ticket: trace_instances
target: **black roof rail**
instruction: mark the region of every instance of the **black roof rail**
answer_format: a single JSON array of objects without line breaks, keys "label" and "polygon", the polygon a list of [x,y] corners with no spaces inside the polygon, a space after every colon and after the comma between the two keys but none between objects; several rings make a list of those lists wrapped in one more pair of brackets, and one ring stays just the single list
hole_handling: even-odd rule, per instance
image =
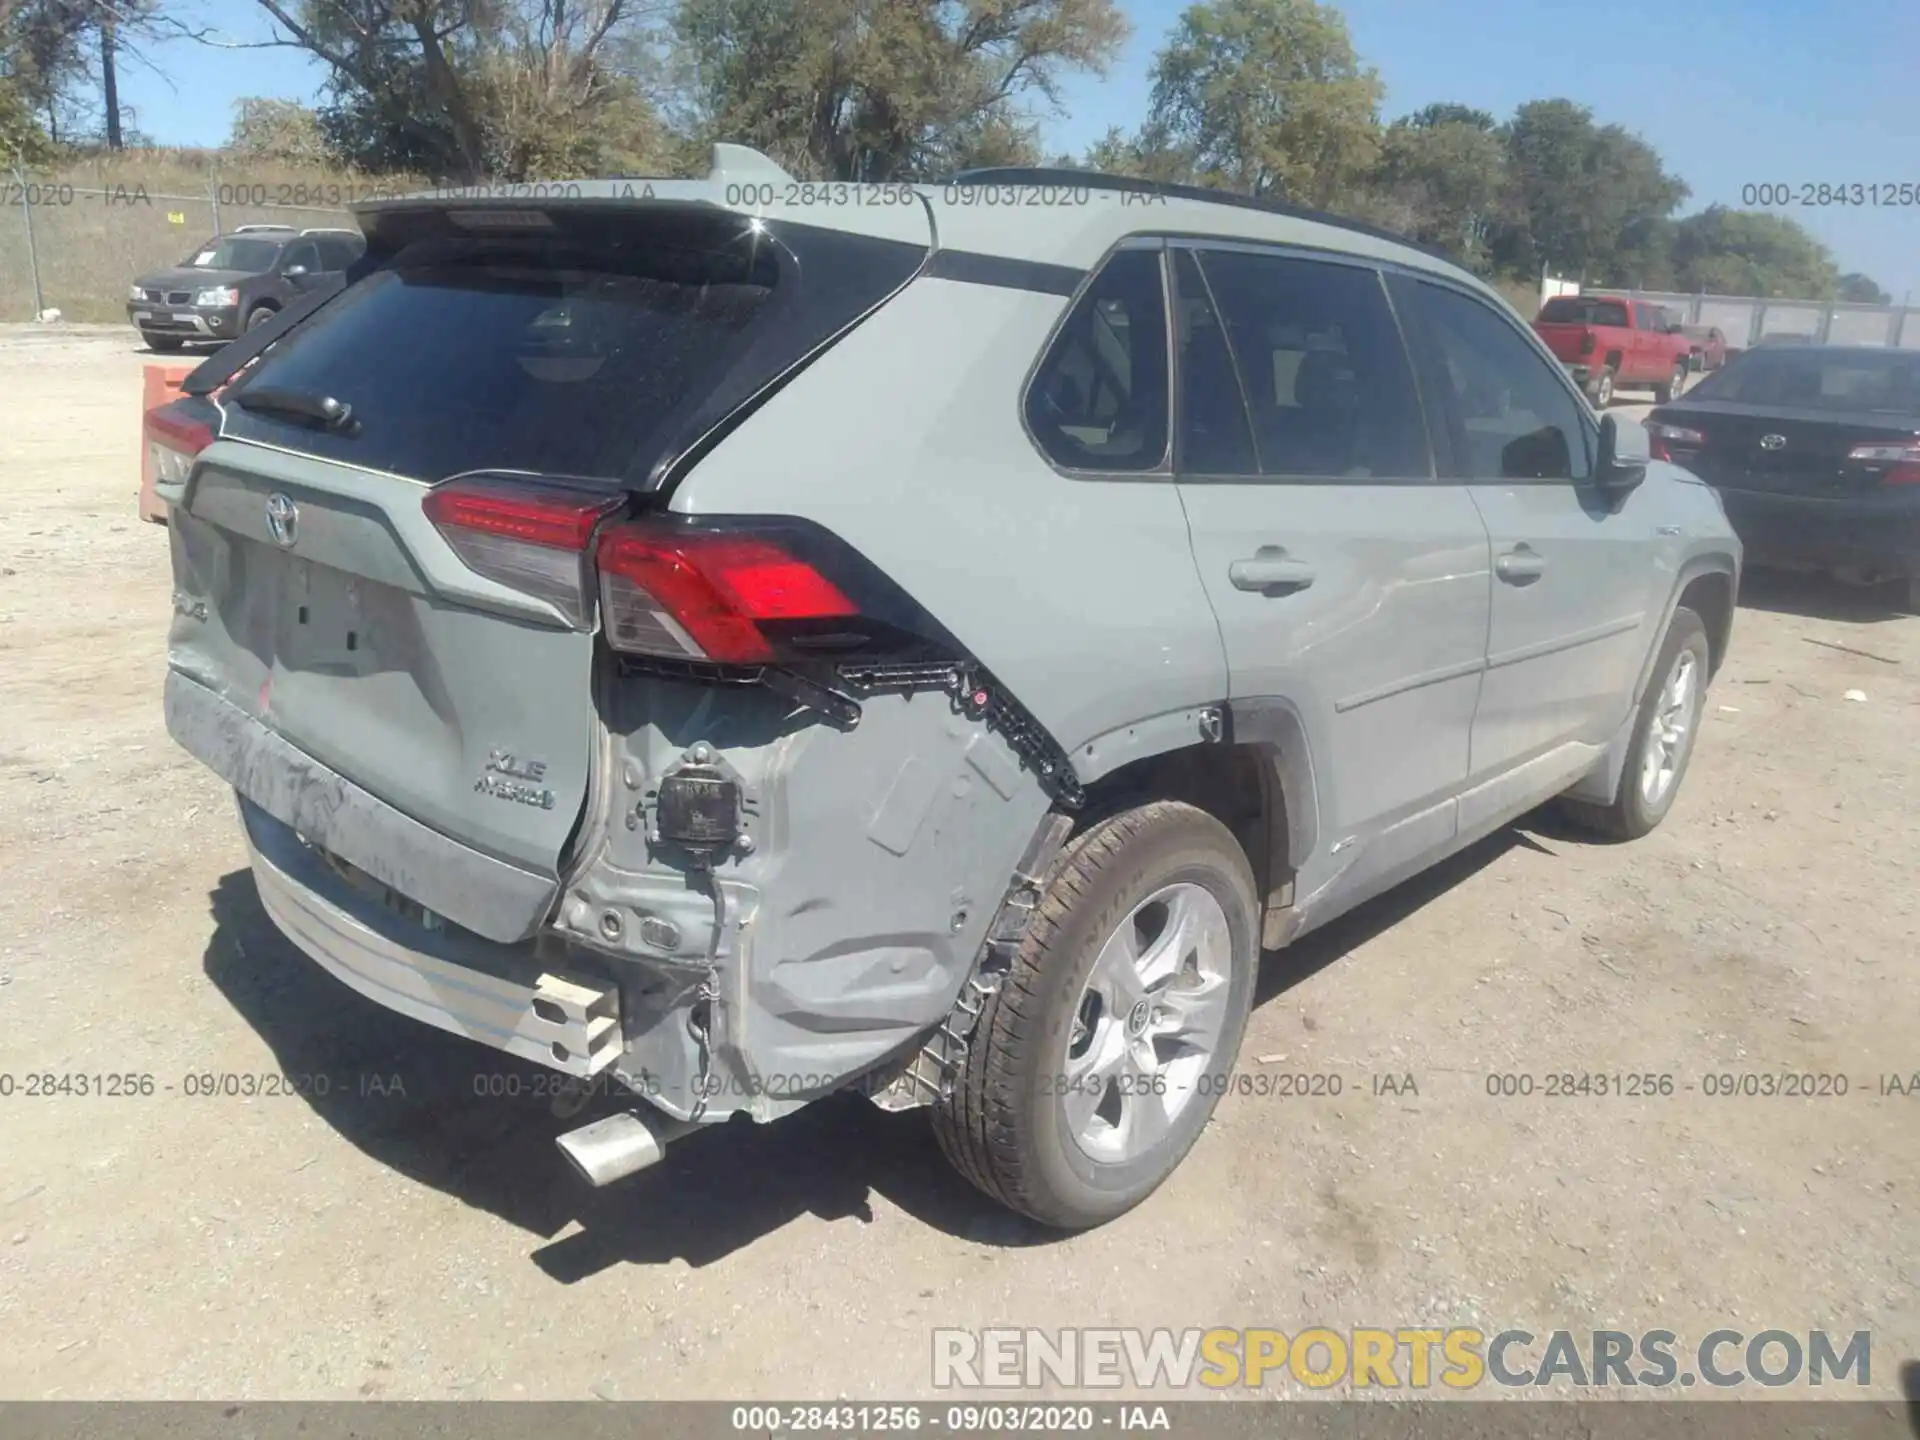
[{"label": "black roof rail", "polygon": [[1445,249],[1364,222],[1313,209],[1212,188],[1073,168],[1004,166],[979,168],[958,172],[939,184],[950,185],[998,184],[1068,186],[1152,195],[1166,198],[1229,206],[1331,226],[1402,245],[1458,266],[1462,263]]}]

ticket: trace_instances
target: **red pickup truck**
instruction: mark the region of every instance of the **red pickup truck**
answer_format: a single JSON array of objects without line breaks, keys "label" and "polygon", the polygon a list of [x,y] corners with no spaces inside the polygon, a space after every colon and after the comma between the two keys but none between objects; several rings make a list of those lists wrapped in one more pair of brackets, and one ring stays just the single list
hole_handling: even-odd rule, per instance
[{"label": "red pickup truck", "polygon": [[1692,344],[1679,324],[1660,304],[1601,294],[1559,296],[1546,301],[1532,327],[1556,357],[1561,360],[1598,408],[1606,407],[1618,386],[1652,387],[1658,404],[1668,404],[1683,388],[1689,372]]}]

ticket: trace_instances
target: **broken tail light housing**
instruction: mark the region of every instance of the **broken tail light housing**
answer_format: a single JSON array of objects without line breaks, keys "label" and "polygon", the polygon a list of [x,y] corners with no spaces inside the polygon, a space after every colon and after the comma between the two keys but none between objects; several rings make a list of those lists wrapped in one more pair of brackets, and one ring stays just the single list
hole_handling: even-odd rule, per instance
[{"label": "broken tail light housing", "polygon": [[1649,435],[1651,459],[1671,462],[1671,448],[1691,449],[1698,448],[1705,444],[1706,438],[1703,432],[1693,428],[1649,421],[1645,423]]},{"label": "broken tail light housing", "polygon": [[597,597],[600,627],[612,649],[625,655],[716,666],[785,666],[810,661],[936,659],[958,654],[958,645],[923,609],[843,541],[816,525],[788,517],[693,518],[660,514],[616,520],[629,501],[626,493],[519,476],[483,474],[443,482],[424,497],[425,513],[467,568],[509,588],[548,601],[576,628],[589,628]]},{"label": "broken tail light housing", "polygon": [[1883,485],[1920,485],[1920,437],[1906,443],[1857,445],[1851,449],[1848,456],[1849,462],[1866,466],[1877,473],[1877,480]]},{"label": "broken tail light housing", "polygon": [[146,412],[143,424],[144,437],[152,463],[156,483],[183,484],[189,476],[195,458],[217,438],[213,423],[218,417],[209,405],[197,400],[175,400]]},{"label": "broken tail light housing", "polygon": [[445,482],[428,493],[422,505],[427,516],[468,568],[505,586],[553,604],[576,629],[585,627],[594,592],[590,546],[597,525],[624,501],[624,495],[492,476],[469,476]]}]

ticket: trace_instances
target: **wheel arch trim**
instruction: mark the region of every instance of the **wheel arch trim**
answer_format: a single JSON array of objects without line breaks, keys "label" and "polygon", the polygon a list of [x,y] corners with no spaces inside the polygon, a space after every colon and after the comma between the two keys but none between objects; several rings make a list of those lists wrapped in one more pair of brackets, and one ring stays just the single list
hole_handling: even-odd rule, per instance
[{"label": "wheel arch trim", "polygon": [[[1725,575],[1730,586],[1728,632],[1723,639],[1723,646],[1730,641],[1732,621],[1731,612],[1737,605],[1740,565],[1734,555],[1717,550],[1693,557],[1680,566],[1660,616],[1660,622],[1651,634],[1632,696],[1632,707],[1637,708],[1645,695],[1663,642],[1682,597],[1688,587],[1697,580],[1709,575]],[[1720,663],[1725,663],[1723,650]]]}]

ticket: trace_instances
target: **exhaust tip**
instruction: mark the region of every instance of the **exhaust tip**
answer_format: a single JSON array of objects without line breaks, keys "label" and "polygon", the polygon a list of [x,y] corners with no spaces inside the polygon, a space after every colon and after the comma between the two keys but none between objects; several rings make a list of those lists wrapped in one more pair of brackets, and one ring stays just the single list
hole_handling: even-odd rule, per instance
[{"label": "exhaust tip", "polygon": [[633,1111],[610,1115],[556,1137],[556,1145],[576,1171],[596,1188],[604,1187],[656,1164],[664,1155],[667,1139]]}]

